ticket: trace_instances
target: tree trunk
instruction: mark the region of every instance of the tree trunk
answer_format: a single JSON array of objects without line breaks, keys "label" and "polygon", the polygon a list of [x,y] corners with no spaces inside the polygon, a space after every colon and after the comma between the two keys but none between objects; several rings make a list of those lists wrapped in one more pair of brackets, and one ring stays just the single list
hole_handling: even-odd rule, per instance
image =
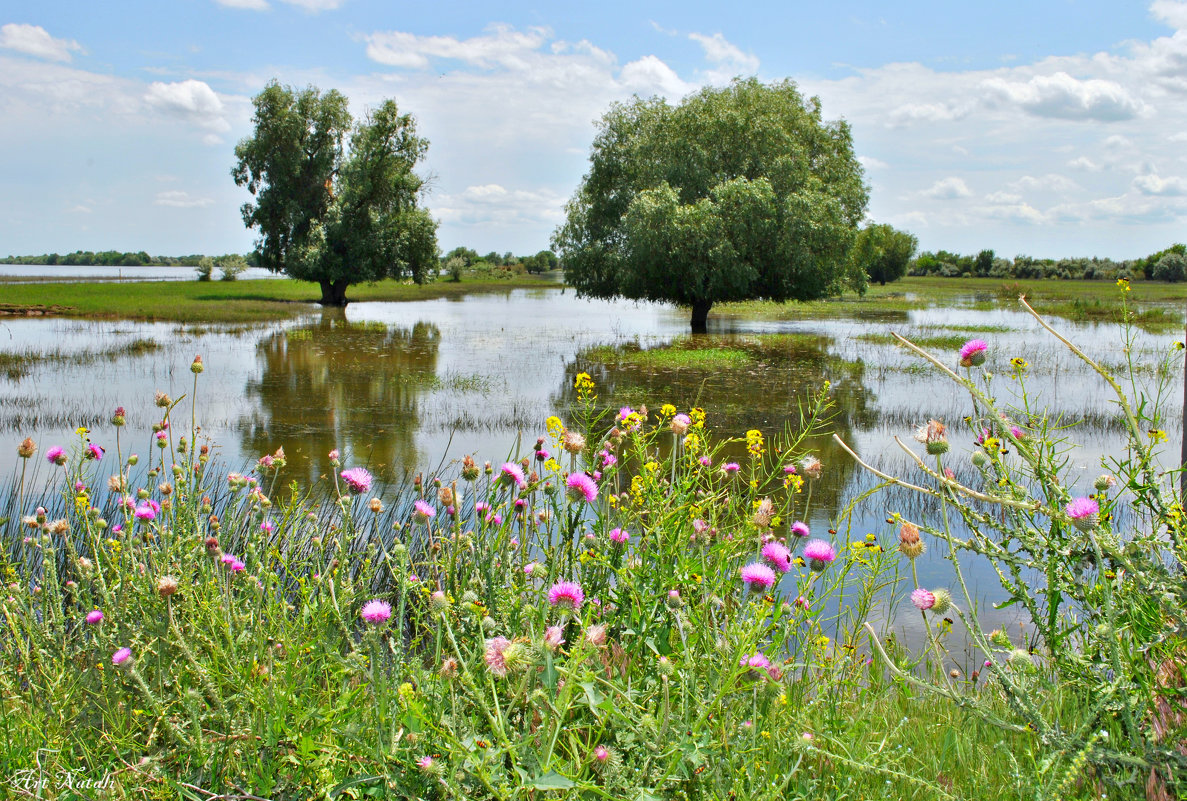
[{"label": "tree trunk", "polygon": [[712,301],[697,300],[692,304],[691,327],[692,333],[707,333],[707,316],[712,305]]},{"label": "tree trunk", "polygon": [[346,290],[349,284],[344,278],[336,281],[328,281],[324,280],[320,282],[322,293],[320,304],[324,306],[345,307],[348,302],[345,295]]}]

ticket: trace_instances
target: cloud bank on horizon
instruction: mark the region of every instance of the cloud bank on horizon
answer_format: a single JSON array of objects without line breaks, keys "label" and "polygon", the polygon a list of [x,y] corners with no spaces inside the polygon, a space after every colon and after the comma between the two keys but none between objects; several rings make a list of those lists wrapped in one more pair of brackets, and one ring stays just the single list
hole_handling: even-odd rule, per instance
[{"label": "cloud bank on horizon", "polygon": [[[161,51],[147,27],[141,50],[129,49],[126,29],[95,27],[54,14],[0,23],[0,104],[8,123],[0,128],[0,153],[9,189],[0,200],[0,250],[14,254],[106,248],[169,253],[248,251],[252,242],[237,213],[246,196],[229,178],[234,143],[251,132],[251,97],[267,80],[340,89],[358,111],[390,96],[415,115],[422,134],[430,138],[428,206],[440,221],[440,245],[528,253],[544,248],[587,164],[596,119],[612,102],[660,94],[672,100],[739,75],[796,80],[806,95],[820,96],[827,118],[848,120],[871,187],[869,218],[915,232],[923,248],[972,252],[988,246],[1003,255],[1137,257],[1182,240],[1187,194],[1187,2],[1156,0],[1135,14],[1162,33],[1080,52],[1072,45],[1035,58],[1011,59],[1006,41],[997,63],[903,60],[853,67],[821,60],[819,69],[786,70],[780,49],[715,29],[711,19],[653,21],[628,8],[620,26],[634,33],[621,39],[606,30],[581,38],[559,34],[556,25],[475,21],[468,36],[451,32],[461,21],[421,19],[407,26],[381,25],[348,0],[210,0],[211,19],[172,33],[174,47]],[[277,46],[244,51],[230,22],[246,36],[276,31]],[[282,29],[323,46],[283,46]]]}]

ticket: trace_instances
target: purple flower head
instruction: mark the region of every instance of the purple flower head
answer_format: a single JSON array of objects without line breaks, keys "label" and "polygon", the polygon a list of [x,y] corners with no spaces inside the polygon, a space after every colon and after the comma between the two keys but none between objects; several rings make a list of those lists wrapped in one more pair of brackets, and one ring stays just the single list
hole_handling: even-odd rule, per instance
[{"label": "purple flower head", "polygon": [[960,364],[965,367],[978,366],[985,362],[987,353],[988,346],[985,341],[978,339],[973,339],[966,342],[960,350]]},{"label": "purple flower head", "polygon": [[98,461],[101,460],[104,454],[104,450],[98,445],[93,443],[88,443],[87,450],[88,458]]},{"label": "purple flower head", "polygon": [[588,503],[593,503],[597,497],[597,486],[595,481],[589,476],[583,473],[571,473],[566,480],[566,484],[570,498],[574,500],[583,500]]},{"label": "purple flower head", "polygon": [[1073,500],[1065,506],[1065,511],[1073,520],[1095,515],[1099,513],[1099,503],[1090,497],[1080,497]]},{"label": "purple flower head", "polygon": [[810,530],[808,525],[801,521],[795,521],[790,528],[792,534],[798,537],[806,537],[810,536]]},{"label": "purple flower head", "polygon": [[67,458],[64,449],[59,446],[51,446],[45,453],[45,457],[51,464],[60,465],[65,464]]},{"label": "purple flower head", "polygon": [[134,514],[135,518],[139,520],[150,521],[155,519],[160,510],[160,505],[155,501],[151,499],[144,499],[136,506]]},{"label": "purple flower head", "polygon": [[922,611],[926,611],[934,606],[936,600],[934,594],[928,590],[923,588],[917,588],[911,594],[911,601],[914,606]]},{"label": "purple flower head", "polygon": [[128,661],[132,657],[132,653],[131,649],[127,647],[123,647],[114,652],[112,659],[113,665],[121,665]]},{"label": "purple flower head", "polygon": [[836,552],[832,545],[825,540],[815,539],[806,543],[802,554],[813,570],[821,571],[836,558]]},{"label": "purple flower head", "polygon": [[559,581],[548,591],[548,600],[551,605],[568,611],[578,611],[584,600],[584,592],[578,583],[567,581]]},{"label": "purple flower head", "polygon": [[379,624],[388,620],[391,616],[391,606],[387,603],[378,599],[374,599],[364,604],[361,610],[361,616],[366,622],[374,624]]},{"label": "purple flower head", "polygon": [[727,475],[732,476],[738,473],[740,466],[737,462],[730,462],[723,465],[722,469]]},{"label": "purple flower head", "polygon": [[605,450],[601,452],[602,462],[602,468],[608,468],[616,464],[618,461],[617,457]]},{"label": "purple flower head", "polygon": [[791,570],[791,554],[787,547],[781,543],[774,540],[765,544],[761,552],[763,558],[774,568],[780,572],[785,573]]},{"label": "purple flower head", "polygon": [[365,468],[359,467],[344,470],[340,473],[340,477],[346,482],[351,493],[356,495],[366,493],[371,489],[373,477]]},{"label": "purple flower head", "polygon": [[526,486],[526,479],[523,470],[518,463],[508,462],[502,465],[498,481],[504,485],[514,484],[517,488],[523,490]]},{"label": "purple flower head", "polygon": [[428,503],[422,500],[416,500],[414,503],[414,516],[417,523],[426,523],[435,516],[436,512],[434,508]]},{"label": "purple flower head", "polygon": [[1096,527],[1099,521],[1099,505],[1097,501],[1089,497],[1080,497],[1074,499],[1065,506],[1065,511],[1071,519],[1074,526],[1081,531],[1089,531]]},{"label": "purple flower head", "polygon": [[272,534],[276,528],[275,523],[270,518],[266,518],[261,522],[260,527],[261,532],[268,534]]},{"label": "purple flower head", "polygon": [[564,644],[563,631],[562,626],[551,626],[546,628],[544,639],[545,646],[554,652],[560,645]]},{"label": "purple flower head", "polygon": [[245,563],[238,559],[233,559],[230,565],[231,571],[236,573],[243,572],[246,566]]},{"label": "purple flower head", "polygon": [[741,579],[751,591],[762,592],[775,585],[776,577],[774,571],[769,567],[760,563],[752,563],[741,568]]},{"label": "purple flower head", "polygon": [[102,611],[95,609],[86,615],[85,619],[88,624],[93,625],[99,624],[104,618]]},{"label": "purple flower head", "polygon": [[771,668],[771,664],[768,658],[758,650],[753,654],[742,658],[739,663],[741,667],[749,668],[748,677],[755,681],[762,678],[764,672],[769,673]]},{"label": "purple flower head", "polygon": [[620,544],[626,543],[629,539],[629,534],[621,528],[614,528],[609,533],[609,537],[611,541]]}]

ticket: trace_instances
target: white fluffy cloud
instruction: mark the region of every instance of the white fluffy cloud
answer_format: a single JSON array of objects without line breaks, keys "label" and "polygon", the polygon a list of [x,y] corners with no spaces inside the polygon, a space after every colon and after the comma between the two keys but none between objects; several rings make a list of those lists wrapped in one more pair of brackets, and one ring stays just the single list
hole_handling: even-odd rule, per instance
[{"label": "white fluffy cloud", "polygon": [[268,0],[215,0],[217,4],[226,7],[231,8],[262,11],[269,8]]},{"label": "white fluffy cloud", "polygon": [[1134,188],[1143,195],[1152,196],[1158,196],[1175,197],[1187,194],[1187,182],[1177,176],[1163,178],[1156,174],[1151,173],[1134,177],[1132,184]]},{"label": "white fluffy cloud", "polygon": [[144,96],[144,100],[149,106],[167,114],[186,120],[205,132],[204,141],[212,145],[222,140],[220,135],[230,130],[230,124],[225,118],[225,107],[218,95],[203,81],[191,79],[174,83],[153,82]]},{"label": "white fluffy cloud", "polygon": [[549,40],[550,32],[543,28],[533,28],[521,33],[507,25],[490,26],[487,34],[462,40],[448,36],[422,36],[401,31],[379,32],[367,36],[367,56],[380,64],[397,67],[422,69],[428,67],[431,59],[449,60],[484,68],[501,67],[507,69],[523,69],[528,67],[532,58],[539,55],[537,51]]},{"label": "white fluffy cloud", "polygon": [[170,190],[157,193],[154,200],[154,205],[160,206],[182,208],[196,208],[214,205],[214,199],[207,197],[195,197],[184,191],[178,190]]},{"label": "white fluffy cloud", "polygon": [[953,176],[939,179],[929,188],[921,193],[926,197],[938,199],[957,199],[970,197],[973,193],[962,178]]},{"label": "white fluffy cloud", "polygon": [[1145,104],[1124,87],[1113,81],[1097,79],[1078,79],[1060,70],[1052,75],[1035,75],[1025,82],[1008,80],[1001,78],[988,78],[981,86],[990,95],[1011,103],[1036,116],[1076,120],[1114,121],[1131,119],[1144,112]]},{"label": "white fluffy cloud", "polygon": [[37,57],[55,61],[68,62],[72,59],[71,52],[82,52],[82,47],[77,41],[53,38],[43,27],[27,24],[10,23],[0,26],[0,48],[8,49]]}]

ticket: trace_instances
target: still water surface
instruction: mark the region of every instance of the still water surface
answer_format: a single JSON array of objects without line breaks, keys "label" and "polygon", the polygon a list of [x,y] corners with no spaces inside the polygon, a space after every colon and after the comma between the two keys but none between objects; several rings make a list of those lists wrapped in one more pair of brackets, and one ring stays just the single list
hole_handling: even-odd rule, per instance
[{"label": "still water surface", "polygon": [[[1020,357],[1031,363],[1024,380],[1033,406],[1048,408],[1070,424],[1071,470],[1084,491],[1101,470],[1101,456],[1118,455],[1124,442],[1114,407],[1098,378],[1023,312],[942,308],[887,313],[874,319],[775,321],[714,316],[706,339],[688,337],[686,312],[665,306],[577,299],[571,291],[541,287],[418,302],[351,304],[345,311],[312,309],[302,318],[246,327],[34,319],[0,320],[0,352],[28,356],[0,375],[0,476],[15,471],[17,441],[31,435],[44,448],[69,442],[77,425],[92,428],[92,439],[110,449],[115,437],[108,420],[115,406],[127,407],[122,452],[150,452],[149,426],[160,417],[152,399],[157,389],[177,397],[195,392],[189,363],[200,353],[207,367],[197,383],[196,420],[220,461],[236,470],[283,445],[289,463],[284,480],[312,481],[330,473],[329,450],[340,448],[345,464],[365,464],[390,480],[455,462],[465,454],[498,462],[544,433],[544,419],[573,403],[572,378],[579,370],[592,373],[604,404],[703,406],[719,436],[741,436],[749,427],[772,433],[797,420],[799,405],[827,379],[838,409],[832,427],[870,463],[910,478],[909,464],[891,437],[909,440],[915,428],[934,416],[953,426],[952,465],[964,476],[973,435],[961,421],[972,409],[967,395],[916,356],[869,337],[894,331],[913,337],[959,332],[989,340],[999,401],[1020,389],[1007,368],[1009,358]],[[737,370],[650,369],[590,357],[592,348],[688,347],[709,342],[744,352],[746,364]],[[813,498],[812,530],[822,533],[847,501],[874,483],[823,436],[811,443],[828,470]],[[1055,324],[1105,365],[1120,366],[1126,359],[1121,329],[1113,324]],[[889,508],[924,517],[930,510],[906,497],[885,496],[866,503],[852,533],[856,539],[871,531],[890,544],[893,534],[883,520]],[[1156,365],[1167,353],[1176,335],[1135,332],[1129,346],[1141,386],[1156,386]],[[1166,378],[1165,467],[1176,462],[1183,418],[1181,359]],[[938,547],[918,561],[924,585],[951,581]],[[973,587],[987,605],[1002,597],[995,576],[984,566],[973,570]],[[189,398],[174,411],[174,425],[189,430]],[[1008,622],[1008,612],[985,611],[983,623]],[[127,343],[147,340],[160,346],[126,354]],[[895,623],[909,629],[918,625],[918,614],[902,614]],[[35,481],[50,473],[37,459]],[[951,350],[939,354],[951,365],[957,360]]]}]

